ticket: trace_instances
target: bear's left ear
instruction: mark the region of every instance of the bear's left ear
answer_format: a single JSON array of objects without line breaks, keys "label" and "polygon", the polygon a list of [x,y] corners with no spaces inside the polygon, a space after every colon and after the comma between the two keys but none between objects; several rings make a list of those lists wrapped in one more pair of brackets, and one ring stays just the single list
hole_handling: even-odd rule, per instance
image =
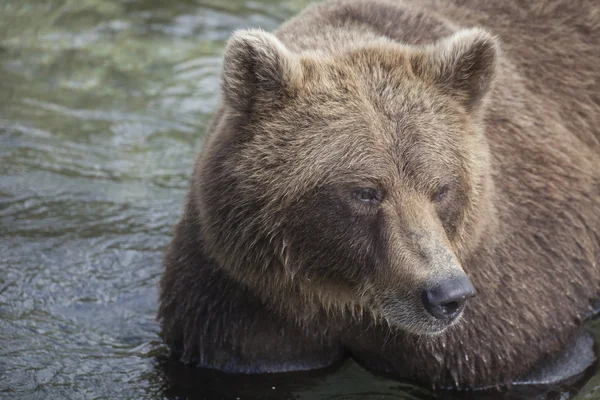
[{"label": "bear's left ear", "polygon": [[263,99],[271,101],[280,101],[282,95],[291,93],[298,84],[302,78],[302,69],[296,55],[289,51],[283,43],[274,35],[258,29],[236,31],[228,43],[225,52],[221,85],[225,103],[238,111],[249,111],[258,96],[263,96]]},{"label": "bear's left ear", "polygon": [[434,83],[440,86],[447,92],[457,97],[469,112],[476,112],[489,92],[493,87],[495,79],[499,55],[499,43],[491,34],[480,28],[462,30],[419,51],[411,57],[411,65],[415,73],[423,79]]}]

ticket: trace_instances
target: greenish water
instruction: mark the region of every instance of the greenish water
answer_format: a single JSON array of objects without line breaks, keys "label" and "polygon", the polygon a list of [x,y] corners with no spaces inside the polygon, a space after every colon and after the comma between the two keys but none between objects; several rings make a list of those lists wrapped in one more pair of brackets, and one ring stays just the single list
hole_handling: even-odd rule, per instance
[{"label": "greenish water", "polygon": [[[171,228],[180,215],[194,156],[217,100],[218,76],[224,43],[234,29],[249,27],[274,28],[310,1],[185,0],[0,0],[0,398],[13,399],[151,398],[248,399],[294,398],[305,399],[418,399],[448,397],[372,374],[349,362],[331,371],[293,376],[236,377],[191,369],[168,361],[155,320],[162,251],[169,240]],[[600,375],[592,376],[576,398],[591,399],[600,384]],[[567,388],[532,397],[569,399],[575,397],[576,388]]]}]

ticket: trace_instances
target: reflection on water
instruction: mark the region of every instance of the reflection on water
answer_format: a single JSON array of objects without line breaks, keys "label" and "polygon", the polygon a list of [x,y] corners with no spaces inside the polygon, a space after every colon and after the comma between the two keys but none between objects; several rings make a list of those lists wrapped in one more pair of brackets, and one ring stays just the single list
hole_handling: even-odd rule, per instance
[{"label": "reflection on water", "polygon": [[[368,373],[350,362],[323,373],[236,379],[212,372],[190,370],[168,360],[155,323],[157,284],[161,271],[162,250],[169,239],[170,230],[180,214],[193,159],[216,102],[221,49],[233,29],[259,26],[269,30],[303,7],[310,0],[195,0],[160,1],[149,0],[0,0],[0,398],[36,399],[83,398],[291,398],[310,399],[393,398],[420,399],[438,397],[428,391]],[[593,398],[600,376],[593,376],[578,397]],[[548,397],[567,399],[572,392],[562,391]]]}]

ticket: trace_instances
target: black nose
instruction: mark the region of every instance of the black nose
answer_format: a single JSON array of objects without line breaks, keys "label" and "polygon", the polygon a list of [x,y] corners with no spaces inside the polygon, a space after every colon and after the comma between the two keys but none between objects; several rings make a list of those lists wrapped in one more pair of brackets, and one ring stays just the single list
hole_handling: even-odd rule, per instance
[{"label": "black nose", "polygon": [[467,298],[473,297],[476,293],[474,288],[469,279],[464,274],[463,276],[450,278],[442,281],[430,289],[423,291],[422,298],[424,305],[428,312],[438,319],[451,320],[459,316],[463,309]]}]

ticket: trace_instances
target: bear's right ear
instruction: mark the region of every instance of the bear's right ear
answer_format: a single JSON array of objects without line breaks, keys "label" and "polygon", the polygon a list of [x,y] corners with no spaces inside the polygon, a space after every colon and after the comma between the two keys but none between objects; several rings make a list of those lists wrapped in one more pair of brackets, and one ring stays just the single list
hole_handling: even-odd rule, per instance
[{"label": "bear's right ear", "polygon": [[236,31],[227,44],[224,59],[222,78],[222,89],[225,103],[236,110],[244,112],[250,110],[258,95],[268,95],[270,100],[280,100],[282,95],[290,94],[302,78],[301,66],[296,56],[287,49],[283,43],[272,34],[257,29]]}]

